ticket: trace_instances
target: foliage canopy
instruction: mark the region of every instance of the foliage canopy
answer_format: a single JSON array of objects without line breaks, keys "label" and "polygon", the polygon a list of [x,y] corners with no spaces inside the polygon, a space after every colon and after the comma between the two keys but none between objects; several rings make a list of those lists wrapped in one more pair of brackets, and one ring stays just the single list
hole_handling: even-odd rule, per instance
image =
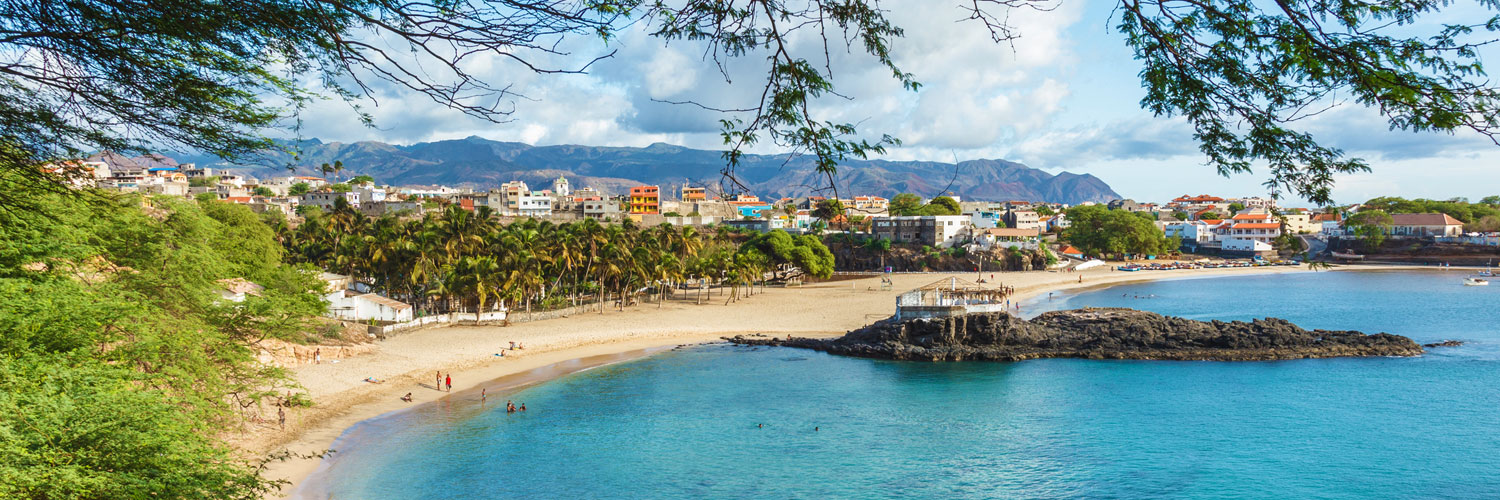
[{"label": "foliage canopy", "polygon": [[[829,120],[816,104],[841,97],[831,67],[837,45],[875,61],[906,90],[919,90],[919,77],[900,68],[892,49],[906,33],[875,0],[719,1],[650,2],[639,0],[504,2],[461,0],[446,2],[206,2],[150,1],[11,2],[0,7],[0,49],[15,56],[0,65],[0,166],[38,178],[37,164],[100,151],[195,150],[235,159],[274,146],[261,132],[295,124],[297,112],[314,99],[330,96],[347,100],[361,117],[377,83],[426,96],[436,103],[482,119],[502,121],[513,115],[518,94],[505,82],[486,81],[473,72],[482,58],[495,56],[523,71],[547,74],[581,72],[603,57],[623,29],[641,29],[665,43],[695,43],[721,68],[732,58],[761,62],[761,91],[738,103],[682,103],[725,112],[721,125],[729,180],[744,149],[768,141],[791,153],[811,155],[828,188],[843,160],[883,153],[897,138],[863,133],[852,123]],[[1496,89],[1486,76],[1477,49],[1494,40],[1500,17],[1439,25],[1450,2],[1381,0],[1369,2],[1121,0],[1115,27],[1142,64],[1143,109],[1188,120],[1209,164],[1226,175],[1265,166],[1272,190],[1326,204],[1335,174],[1369,170],[1369,165],[1297,128],[1298,121],[1347,99],[1376,110],[1391,128],[1412,131],[1470,130],[1493,138],[1500,120]],[[1008,15],[1015,9],[1050,10],[1058,0],[981,0],[958,5],[961,29],[985,30],[997,43],[1009,43],[1021,34]],[[598,57],[570,67],[551,66],[564,40],[597,39],[605,45]]]}]

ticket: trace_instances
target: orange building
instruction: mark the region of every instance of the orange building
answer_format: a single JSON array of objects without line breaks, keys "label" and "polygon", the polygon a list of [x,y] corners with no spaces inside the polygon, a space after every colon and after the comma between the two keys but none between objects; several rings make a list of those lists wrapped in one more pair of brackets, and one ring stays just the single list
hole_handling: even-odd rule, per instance
[{"label": "orange building", "polygon": [[707,199],[706,192],[706,188],[700,187],[691,187],[683,186],[681,194],[681,201],[704,201]]},{"label": "orange building", "polygon": [[660,199],[658,186],[639,186],[631,188],[630,194],[630,214],[655,214],[659,213],[659,203]]}]

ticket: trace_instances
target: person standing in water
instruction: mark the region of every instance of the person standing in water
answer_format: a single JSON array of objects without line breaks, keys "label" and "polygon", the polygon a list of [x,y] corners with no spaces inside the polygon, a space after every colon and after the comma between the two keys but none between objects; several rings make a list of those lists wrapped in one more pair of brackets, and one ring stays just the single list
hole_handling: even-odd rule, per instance
[{"label": "person standing in water", "polygon": [[445,377],[445,381],[447,392],[451,392],[452,383],[451,382],[451,373]]}]

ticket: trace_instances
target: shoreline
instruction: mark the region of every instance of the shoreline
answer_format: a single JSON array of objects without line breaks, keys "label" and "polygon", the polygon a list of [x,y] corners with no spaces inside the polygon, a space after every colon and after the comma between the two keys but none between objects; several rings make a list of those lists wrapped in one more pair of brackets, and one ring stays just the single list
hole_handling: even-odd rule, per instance
[{"label": "shoreline", "polygon": [[[674,299],[663,305],[644,303],[622,312],[590,313],[505,327],[446,327],[416,331],[382,342],[377,353],[291,368],[294,378],[307,388],[317,407],[298,410],[288,421],[289,431],[254,429],[262,434],[240,442],[241,447],[260,454],[283,450],[304,454],[327,450],[348,430],[360,423],[435,401],[466,396],[481,389],[510,390],[546,382],[598,366],[631,361],[679,346],[716,343],[724,337],[742,334],[793,335],[809,337],[837,336],[891,314],[896,294],[952,276],[972,282],[977,273],[894,274],[892,291],[879,291],[879,277],[770,289],[727,306],[719,295],[697,306],[691,296]],[[1013,301],[1026,302],[1048,292],[1073,292],[1138,282],[1311,271],[1304,265],[1292,266],[1164,271],[1147,271],[1148,275],[1112,271],[1107,266],[1078,272],[1042,271],[996,273],[997,285],[1015,286]],[[267,465],[265,476],[290,483],[267,498],[289,498],[324,462],[320,459],[292,459]],[[454,392],[436,392],[428,382],[438,369],[455,377]],[[505,357],[477,354],[506,344],[516,338],[529,346],[524,351],[507,351]],[[1349,271],[1414,270],[1407,266],[1349,265],[1331,269]],[[375,372],[383,384],[349,383],[349,373]],[[341,374],[339,386],[323,387],[313,383],[331,374]],[[417,401],[407,404],[397,398],[410,391]],[[426,347],[439,352],[403,352],[409,347]],[[483,341],[489,349],[462,343]],[[379,369],[398,372],[381,376]]]}]

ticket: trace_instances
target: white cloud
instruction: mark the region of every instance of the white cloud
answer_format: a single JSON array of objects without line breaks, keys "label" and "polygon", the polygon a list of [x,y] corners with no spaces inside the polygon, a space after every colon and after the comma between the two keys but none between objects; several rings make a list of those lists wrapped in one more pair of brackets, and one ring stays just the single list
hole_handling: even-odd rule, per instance
[{"label": "white cloud", "polygon": [[[1118,35],[1103,33],[1109,4],[1063,1],[1055,11],[1016,10],[1009,20],[1022,31],[1014,45],[993,43],[983,25],[967,20],[956,4],[916,0],[881,3],[907,35],[893,42],[893,60],[924,84],[919,92],[906,91],[855,42],[849,51],[835,38],[829,48],[837,92],[850,98],[830,96],[813,103],[820,119],[858,124],[871,137],[887,132],[904,140],[884,158],[951,161],[978,158],[1006,158],[1043,168],[1095,173],[1126,196],[1150,200],[1189,192],[1264,193],[1260,173],[1224,179],[1203,164],[1189,127],[1180,120],[1154,118],[1137,107],[1140,91],[1133,64]],[[342,101],[318,102],[305,113],[303,136],[339,141],[372,140],[405,143],[476,136],[531,143],[636,146],[662,141],[700,148],[721,148],[717,121],[727,115],[659,100],[683,100],[726,109],[754,105],[764,83],[766,61],[758,53],[716,64],[695,42],[664,43],[637,27],[604,46],[596,39],[582,36],[563,49],[576,56],[547,60],[552,67],[573,67],[597,55],[617,51],[613,57],[594,64],[587,75],[536,75],[498,56],[474,57],[465,67],[496,85],[514,84],[515,91],[528,97],[514,99],[513,122],[496,124],[473,119],[386,82],[373,82],[379,100],[365,108],[374,115],[379,129],[363,128]],[[1500,192],[1500,180],[1491,173],[1500,149],[1473,133],[1449,135],[1390,132],[1373,110],[1350,105],[1299,123],[1326,143],[1371,160],[1375,174],[1339,177],[1339,199],[1422,191],[1424,197],[1479,196]],[[806,33],[794,39],[794,50],[805,58],[822,60],[822,41]],[[755,152],[779,152],[768,141]]]}]

